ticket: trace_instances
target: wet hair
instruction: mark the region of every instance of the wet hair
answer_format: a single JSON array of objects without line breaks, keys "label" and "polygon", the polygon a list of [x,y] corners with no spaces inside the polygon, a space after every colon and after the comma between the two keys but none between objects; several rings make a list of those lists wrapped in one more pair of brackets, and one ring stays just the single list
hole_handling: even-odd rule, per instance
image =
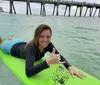
[{"label": "wet hair", "polygon": [[40,45],[38,43],[38,39],[41,34],[44,30],[50,30],[51,37],[52,35],[52,30],[51,29],[48,25],[42,24],[38,26],[34,32],[34,37],[31,41],[26,44],[25,49],[27,49],[27,46],[33,43],[37,46]]}]

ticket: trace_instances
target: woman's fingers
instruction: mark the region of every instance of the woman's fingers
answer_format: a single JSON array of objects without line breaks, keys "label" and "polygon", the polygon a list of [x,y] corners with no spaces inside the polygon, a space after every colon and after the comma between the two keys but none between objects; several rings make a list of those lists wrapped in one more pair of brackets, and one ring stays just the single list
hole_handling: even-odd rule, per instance
[{"label": "woman's fingers", "polygon": [[78,73],[79,74],[75,74],[80,78],[83,79],[83,76],[82,75]]},{"label": "woman's fingers", "polygon": [[82,72],[78,72],[74,75],[76,75],[80,78],[83,79],[84,76],[85,78],[85,76]]},{"label": "woman's fingers", "polygon": [[87,77],[81,72],[78,74],[82,76],[83,77]]},{"label": "woman's fingers", "polygon": [[69,69],[72,76],[76,75],[77,76],[82,79],[84,78],[82,77],[86,77],[85,76],[82,72],[78,71],[71,67],[67,68]]},{"label": "woman's fingers", "polygon": [[58,63],[62,64],[66,62],[65,61],[61,61],[60,55],[57,59],[58,59]]},{"label": "woman's fingers", "polygon": [[56,56],[58,60],[61,60],[60,56]]},{"label": "woman's fingers", "polygon": [[53,48],[53,50],[51,54],[52,62],[56,64],[60,64],[58,63],[62,64],[66,62],[65,61],[61,61],[61,57],[60,54],[55,54],[55,48]]},{"label": "woman's fingers", "polygon": [[57,54],[56,56],[58,60],[58,63],[62,64],[66,62],[65,61],[61,61],[61,59],[60,54]]},{"label": "woman's fingers", "polygon": [[52,54],[55,54],[55,48],[53,48]]},{"label": "woman's fingers", "polygon": [[62,63],[61,61],[58,63],[62,64],[66,62],[63,61]]},{"label": "woman's fingers", "polygon": [[73,77],[74,77],[74,73],[72,72],[70,72],[72,76]]}]

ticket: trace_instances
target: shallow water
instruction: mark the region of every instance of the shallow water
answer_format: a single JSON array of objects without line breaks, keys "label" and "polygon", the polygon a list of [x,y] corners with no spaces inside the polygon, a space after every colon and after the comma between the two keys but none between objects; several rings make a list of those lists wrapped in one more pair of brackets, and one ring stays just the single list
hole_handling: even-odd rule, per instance
[{"label": "shallow water", "polygon": [[[14,36],[17,38],[23,38],[28,41],[32,39],[33,37],[33,33],[36,27],[41,24],[46,24],[50,26],[52,28],[53,32],[52,41],[60,53],[68,60],[70,64],[77,67],[99,79],[100,79],[100,41],[100,22],[100,18],[94,17],[73,17],[55,16],[48,16],[44,17],[40,16],[36,16],[16,15],[4,14],[0,14],[0,35],[3,36],[4,39],[8,37],[8,35]],[[22,84],[15,76],[4,64],[0,59],[0,69],[2,69],[2,72],[0,72],[0,75],[3,75],[2,77],[0,76],[0,81],[2,85],[5,85],[12,80],[14,82],[9,84],[10,85],[22,85]],[[3,81],[5,80],[5,77],[7,81]],[[5,84],[2,83],[7,83]]]}]

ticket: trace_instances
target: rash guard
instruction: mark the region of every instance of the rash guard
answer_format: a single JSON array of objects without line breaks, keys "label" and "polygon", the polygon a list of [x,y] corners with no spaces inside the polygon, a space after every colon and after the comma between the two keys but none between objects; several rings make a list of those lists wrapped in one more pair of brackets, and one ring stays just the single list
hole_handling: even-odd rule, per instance
[{"label": "rash guard", "polygon": [[[11,51],[11,55],[21,58],[27,59],[26,60],[26,73],[27,77],[30,77],[40,72],[45,69],[49,68],[49,66],[46,62],[46,60],[45,60],[40,63],[36,65],[34,65],[34,62],[41,59],[48,50],[50,53],[54,50],[52,49],[55,48],[56,49],[52,43],[50,42],[46,48],[43,49],[45,50],[41,53],[38,47],[39,46],[37,46],[33,43],[32,43],[29,45],[28,46],[26,50],[25,51],[25,47],[26,43],[24,42],[19,42],[21,43],[17,43],[12,47]],[[65,61],[64,65],[67,69],[70,65],[71,66],[64,57],[60,54],[61,58],[61,61]],[[57,49],[55,53],[58,54],[59,52],[58,53]]]}]

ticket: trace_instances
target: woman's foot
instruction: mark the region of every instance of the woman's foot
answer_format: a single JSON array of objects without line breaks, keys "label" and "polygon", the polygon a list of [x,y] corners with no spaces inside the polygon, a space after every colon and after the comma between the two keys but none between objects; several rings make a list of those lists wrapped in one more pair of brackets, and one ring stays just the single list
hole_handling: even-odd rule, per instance
[{"label": "woman's foot", "polygon": [[10,40],[14,40],[15,38],[11,36],[8,36],[9,41]]},{"label": "woman's foot", "polygon": [[0,43],[1,45],[3,41],[1,35],[0,38]]}]

